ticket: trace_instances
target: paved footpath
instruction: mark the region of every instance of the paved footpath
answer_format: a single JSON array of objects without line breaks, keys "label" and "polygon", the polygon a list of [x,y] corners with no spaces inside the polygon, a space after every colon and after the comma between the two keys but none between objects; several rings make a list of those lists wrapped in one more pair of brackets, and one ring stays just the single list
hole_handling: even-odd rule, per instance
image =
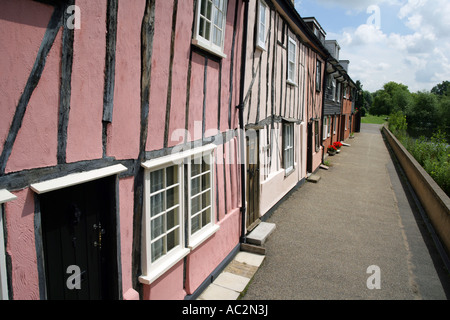
[{"label": "paved footpath", "polygon": [[[345,300],[381,299],[388,300],[437,300],[450,298],[450,278],[438,254],[416,207],[399,174],[380,133],[379,126],[362,124],[362,131],[347,141],[352,146],[343,148],[340,154],[327,158],[331,164],[330,171],[320,170],[321,180],[317,183],[307,183],[296,191],[276,209],[268,221],[276,224],[276,229],[266,242],[266,257],[247,289],[244,300]],[[379,272],[366,273],[369,266],[378,266]],[[378,274],[380,289],[369,289],[367,284],[377,285]]]}]

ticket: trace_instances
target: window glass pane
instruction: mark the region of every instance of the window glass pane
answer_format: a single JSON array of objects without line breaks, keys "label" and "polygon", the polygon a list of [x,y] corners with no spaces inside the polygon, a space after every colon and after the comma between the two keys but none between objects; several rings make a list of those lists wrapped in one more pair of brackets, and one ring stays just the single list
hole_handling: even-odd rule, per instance
[{"label": "window glass pane", "polygon": [[170,208],[178,204],[179,204],[179,186],[168,189],[166,192],[167,202],[167,208]]},{"label": "window glass pane", "polygon": [[222,31],[220,30],[216,27],[214,27],[213,38],[213,43],[218,46],[221,46],[222,38]]},{"label": "window glass pane", "polygon": [[153,196],[152,195],[150,199],[150,203],[151,209],[150,207],[151,215],[152,216],[154,216],[164,211],[164,192],[161,192]]},{"label": "window glass pane", "polygon": [[208,40],[210,39],[210,33],[211,23],[207,21],[202,18],[201,18],[200,22],[200,26],[199,35]]},{"label": "window glass pane", "polygon": [[193,177],[200,174],[201,172],[202,162],[202,158],[194,158],[191,162],[191,177]]},{"label": "window glass pane", "polygon": [[199,175],[199,177],[192,179],[191,184],[191,194],[192,196],[197,194],[201,192],[201,188],[200,181],[201,183],[201,178]]},{"label": "window glass pane", "polygon": [[173,185],[178,183],[178,166],[173,166],[166,169],[166,187],[169,187]]},{"label": "window glass pane", "polygon": [[156,261],[159,258],[164,254],[164,238],[162,238],[152,243],[151,248],[151,258],[152,262]]},{"label": "window glass pane", "polygon": [[174,230],[167,235],[167,251],[169,251],[175,247],[179,244],[179,228],[178,228]]},{"label": "window glass pane", "polygon": [[193,234],[199,230],[200,230],[200,214],[191,219],[191,234]]},{"label": "window glass pane", "polygon": [[205,161],[203,161],[202,166],[202,172],[205,172],[210,171],[210,163],[206,163],[211,161],[209,160],[212,158],[208,157],[210,158],[205,159]]},{"label": "window glass pane", "polygon": [[211,203],[211,194],[210,190],[202,194],[202,208],[208,207]]},{"label": "window glass pane", "polygon": [[212,4],[210,0],[200,0],[201,2],[201,6],[200,11],[201,15],[205,17],[209,20],[211,20],[211,18]]},{"label": "window glass pane", "polygon": [[150,182],[151,188],[150,192],[152,193],[162,189],[164,188],[164,169],[161,169],[150,173]]},{"label": "window glass pane", "polygon": [[167,230],[169,230],[178,225],[179,223],[179,207],[178,207],[166,213],[167,225]]},{"label": "window glass pane", "polygon": [[165,216],[164,214],[156,218],[151,221],[151,233],[152,239],[156,238],[161,235],[165,232],[165,226],[164,228],[165,220]]},{"label": "window glass pane", "polygon": [[211,212],[209,207],[208,209],[203,212],[202,213],[202,226],[204,226],[210,223],[211,221]]},{"label": "window glass pane", "polygon": [[264,44],[265,42],[265,28],[264,24],[261,23],[260,25],[259,36],[259,40],[261,44]]},{"label": "window glass pane", "polygon": [[289,63],[288,78],[289,80],[293,80],[294,76],[293,75],[293,71],[294,67],[292,63]]},{"label": "window glass pane", "polygon": [[210,188],[210,174],[208,173],[206,173],[202,175],[202,189],[203,191],[209,188]]},{"label": "window glass pane", "polygon": [[218,10],[215,10],[214,13],[214,21],[213,19],[215,26],[216,26],[220,29],[223,29],[223,21],[224,16],[222,12]]},{"label": "window glass pane", "polygon": [[199,195],[191,199],[191,214],[194,214],[198,212],[202,209],[201,204],[201,195]]}]

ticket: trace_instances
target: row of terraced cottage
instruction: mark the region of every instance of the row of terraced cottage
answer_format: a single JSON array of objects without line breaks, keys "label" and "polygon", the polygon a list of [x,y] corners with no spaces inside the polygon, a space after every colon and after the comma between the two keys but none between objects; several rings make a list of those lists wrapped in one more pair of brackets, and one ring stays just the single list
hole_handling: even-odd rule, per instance
[{"label": "row of terraced cottage", "polygon": [[0,153],[0,299],[194,299],[206,285],[214,272],[222,267],[237,253],[249,230],[259,221],[293,188],[299,185],[323,163],[328,145],[335,141],[345,141],[357,124],[354,105],[357,89],[348,74],[348,61],[339,60],[339,46],[335,40],[325,40],[325,33],[315,18],[302,18],[290,0],[1,0],[0,5]]}]

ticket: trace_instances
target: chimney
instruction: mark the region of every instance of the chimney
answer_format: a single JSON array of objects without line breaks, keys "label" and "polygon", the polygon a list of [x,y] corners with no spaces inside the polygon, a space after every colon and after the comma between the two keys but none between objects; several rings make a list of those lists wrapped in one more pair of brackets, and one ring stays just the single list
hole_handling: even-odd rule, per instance
[{"label": "chimney", "polygon": [[344,68],[347,73],[348,71],[348,69],[350,61],[348,60],[340,60],[339,62],[343,68]]}]

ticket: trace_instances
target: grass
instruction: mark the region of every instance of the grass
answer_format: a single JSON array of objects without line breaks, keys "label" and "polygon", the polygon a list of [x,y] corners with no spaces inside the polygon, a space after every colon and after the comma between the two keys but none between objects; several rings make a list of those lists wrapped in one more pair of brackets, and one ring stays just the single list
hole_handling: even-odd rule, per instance
[{"label": "grass", "polygon": [[383,124],[387,121],[385,120],[387,116],[376,116],[368,114],[364,117],[362,117],[361,121],[362,123],[377,124]]}]

